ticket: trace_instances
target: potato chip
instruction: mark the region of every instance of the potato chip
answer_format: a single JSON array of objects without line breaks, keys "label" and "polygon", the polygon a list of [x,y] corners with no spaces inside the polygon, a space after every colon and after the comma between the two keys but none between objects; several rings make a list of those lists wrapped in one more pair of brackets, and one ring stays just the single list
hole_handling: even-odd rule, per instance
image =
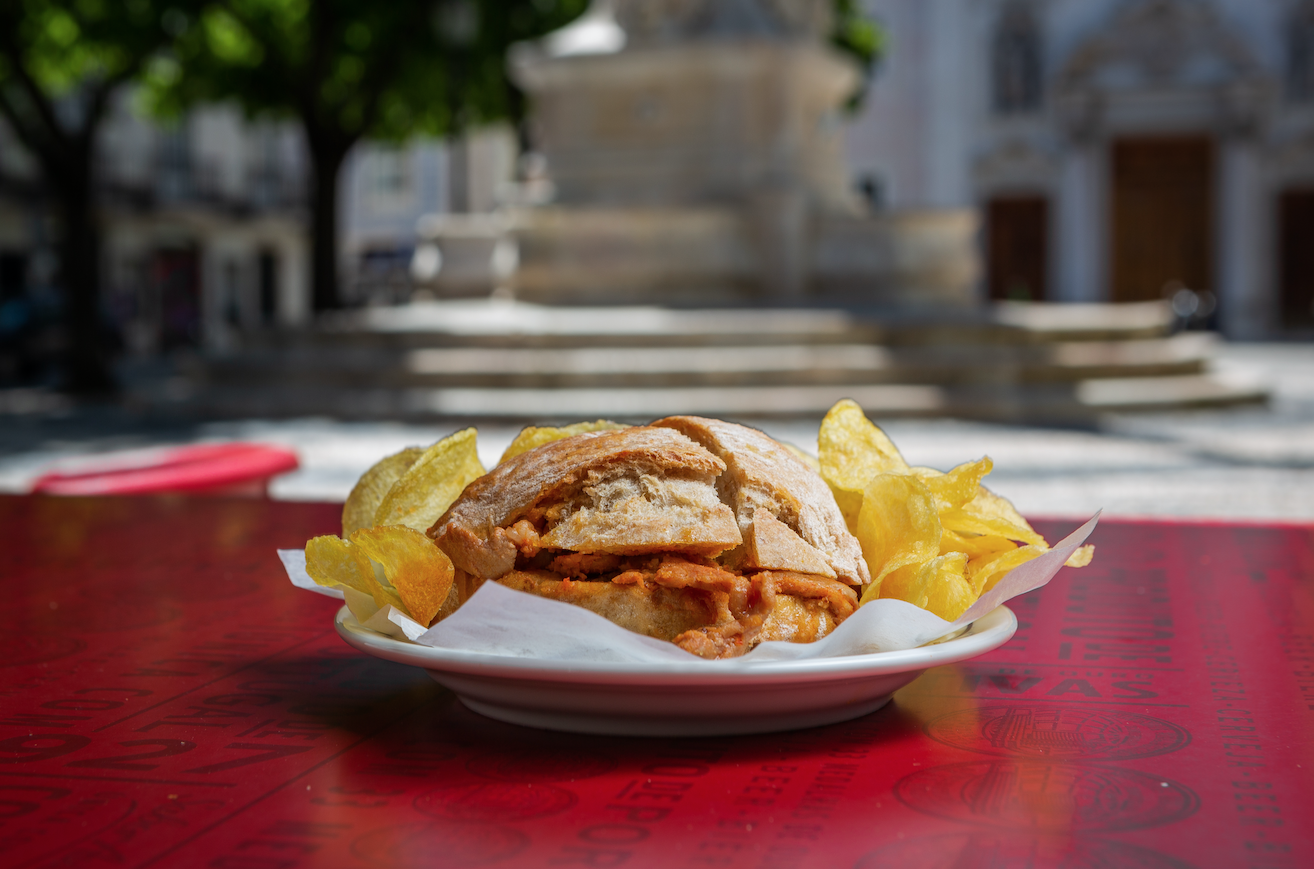
[{"label": "potato chip", "polygon": [[402,609],[420,624],[429,625],[447,598],[454,580],[454,568],[449,558],[424,533],[402,526],[382,526],[356,531],[351,538],[351,543],[382,567],[387,583],[394,589],[404,605]]},{"label": "potato chip", "polygon": [[962,553],[950,553],[934,559],[922,568],[922,573],[925,577],[927,600],[923,607],[951,623],[965,612],[979,597],[972,589],[965,575],[967,556]]},{"label": "potato chip", "polygon": [[856,530],[863,505],[863,493],[871,479],[879,474],[909,471],[906,462],[885,433],[868,420],[857,403],[847,399],[834,405],[822,421],[818,436],[820,473],[828,484],[851,531]]},{"label": "potato chip", "polygon": [[1022,546],[1015,549],[976,559],[969,560],[967,572],[968,579],[977,596],[992,589],[1005,574],[1018,566],[1043,554],[1049,548],[1043,542],[1039,545]]},{"label": "potato chip", "polygon": [[[1009,502],[980,484],[994,465],[988,457],[960,465],[946,473],[931,468],[909,467],[888,437],[866,418],[858,404],[846,399],[834,405],[823,421],[818,436],[821,474],[828,483],[849,527],[858,539],[874,580],[862,595],[862,604],[877,598],[896,598],[912,602],[952,621],[1011,570],[1048,550],[1048,544]],[[1082,546],[1064,564],[1073,567],[1087,566],[1093,557],[1093,546]]]},{"label": "potato chip", "polygon": [[1088,544],[1077,548],[1070,557],[1065,562],[1065,566],[1076,568],[1088,566],[1092,562],[1095,546]]},{"label": "potato chip", "polygon": [[562,427],[538,427],[530,426],[523,429],[506,449],[497,464],[500,465],[515,456],[542,445],[574,435],[589,432],[622,429],[629,426],[605,420],[597,420],[593,422],[581,422]]},{"label": "potato chip", "polygon": [[411,447],[380,460],[362,475],[347,498],[343,508],[342,520],[343,536],[348,537],[357,530],[373,526],[378,508],[391,488],[415,463],[425,452],[423,448]]},{"label": "potato chip", "polygon": [[871,598],[889,598],[903,600],[924,608],[929,596],[926,589],[926,584],[922,575],[922,568],[926,565],[919,563],[913,563],[904,565],[892,571],[884,577],[879,588],[879,593]]},{"label": "potato chip", "polygon": [[940,548],[941,527],[932,494],[920,480],[908,474],[890,473],[876,475],[865,488],[855,533],[874,580],[863,593],[863,602],[878,597],[882,580],[890,573],[907,565],[922,564],[938,556]]},{"label": "potato chip", "polygon": [[970,558],[997,553],[1017,548],[1017,544],[1003,536],[960,533],[946,528],[942,528],[941,547],[941,554],[952,552],[962,552]]},{"label": "potato chip", "polygon": [[332,536],[322,536],[311,539],[306,546],[307,572],[316,583],[329,587],[341,587],[369,595],[379,609],[390,604],[400,610],[405,609],[400,597],[394,591],[387,589],[379,582],[372,563],[365,551],[346,540]]},{"label": "potato chip", "polygon": [[965,576],[967,561],[965,554],[956,552],[939,556],[921,564],[910,564],[895,570],[886,577],[880,589],[879,597],[905,600],[952,622],[977,599]]},{"label": "potato chip", "polygon": [[967,533],[999,536],[1033,545],[1047,546],[1043,537],[1035,531],[1007,500],[991,492],[983,486],[978,486],[977,495],[960,509],[946,511],[942,521],[946,527],[960,533]]},{"label": "potato chip", "polygon": [[938,511],[942,514],[949,510],[962,508],[978,496],[980,480],[992,470],[993,464],[988,456],[974,462],[964,463],[945,473],[933,469],[920,467],[912,468],[911,472],[925,483],[936,499]]},{"label": "potato chip", "polygon": [[475,429],[469,428],[458,432],[434,444],[393,485],[378,507],[371,526],[401,525],[423,532],[433,525],[456,499],[470,482],[485,474],[485,470],[477,457]]}]

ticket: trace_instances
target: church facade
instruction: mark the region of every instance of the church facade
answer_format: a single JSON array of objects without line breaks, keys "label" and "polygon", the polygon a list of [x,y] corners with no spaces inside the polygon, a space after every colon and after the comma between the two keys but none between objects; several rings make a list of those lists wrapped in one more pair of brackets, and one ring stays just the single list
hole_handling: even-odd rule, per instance
[{"label": "church facade", "polygon": [[849,163],[858,182],[879,209],[976,206],[982,215],[983,294],[993,298],[1062,301],[1138,301],[1177,296],[1186,288],[1193,306],[1234,339],[1314,335],[1314,1],[1296,0],[866,0],[866,8],[883,26],[888,47],[864,106],[848,132]]}]

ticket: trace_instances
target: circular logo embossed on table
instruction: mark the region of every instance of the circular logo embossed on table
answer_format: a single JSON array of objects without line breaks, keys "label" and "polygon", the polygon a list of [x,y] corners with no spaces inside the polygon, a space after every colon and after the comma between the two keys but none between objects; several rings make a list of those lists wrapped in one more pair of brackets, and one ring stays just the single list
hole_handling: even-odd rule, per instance
[{"label": "circular logo embossed on table", "polygon": [[1041,837],[1024,834],[975,833],[923,837],[890,844],[865,856],[856,864],[855,869],[884,869],[888,867],[918,867],[922,869],[956,869],[967,866],[1004,866],[1031,869],[1190,869],[1189,865],[1153,850],[1111,841],[1088,841],[1063,837]]},{"label": "circular logo embossed on table", "polygon": [[947,764],[907,775],[895,785],[896,796],[911,809],[953,820],[1038,830],[1076,833],[1146,827],[1178,820],[1193,814],[1199,802],[1192,790],[1174,782],[1130,770],[1026,761],[1000,760]]},{"label": "circular logo embossed on table", "polygon": [[930,722],[926,727],[927,734],[941,743],[981,753],[1055,759],[1124,759],[1141,758],[1175,751],[1190,743],[1190,735],[1175,724],[1148,716],[1117,711],[1100,711],[1044,706],[1019,705],[986,707],[951,713]]},{"label": "circular logo embossed on table", "polygon": [[18,666],[53,661],[80,652],[86,647],[80,639],[58,635],[5,633],[0,635],[0,667]]},{"label": "circular logo embossed on table", "polygon": [[555,815],[568,810],[576,803],[576,796],[569,791],[552,785],[536,783],[490,782],[479,784],[437,788],[418,796],[413,804],[415,809],[428,816],[468,822],[518,822]]},{"label": "circular logo embossed on table", "polygon": [[453,867],[476,866],[503,861],[523,851],[530,842],[525,835],[511,828],[492,825],[471,826],[445,821],[414,823],[385,827],[358,837],[351,846],[352,853],[365,862],[394,869],[428,869],[435,866]]},{"label": "circular logo embossed on table", "polygon": [[467,768],[470,772],[483,777],[512,782],[559,782],[591,778],[607,773],[615,767],[615,761],[608,756],[562,747],[545,747],[539,748],[526,748],[492,756],[474,757],[467,762]]}]

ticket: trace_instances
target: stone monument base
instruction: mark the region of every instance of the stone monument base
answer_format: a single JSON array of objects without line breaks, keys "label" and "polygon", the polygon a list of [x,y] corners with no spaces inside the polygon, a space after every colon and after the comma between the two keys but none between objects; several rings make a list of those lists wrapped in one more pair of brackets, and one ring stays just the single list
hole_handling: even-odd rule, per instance
[{"label": "stone monument base", "polygon": [[[788,219],[788,210],[772,210],[768,221],[752,210],[712,207],[540,207],[508,211],[499,221],[471,215],[468,229],[462,216],[450,215],[428,227],[421,242],[438,248],[443,263],[460,264],[459,270],[442,268],[423,285],[439,298],[486,294],[501,286],[521,300],[547,304],[804,305],[818,302],[877,308],[968,307],[977,303],[976,212],[967,209],[909,210],[874,216],[815,215],[803,217],[799,233],[782,232],[778,223]],[[484,237],[482,261],[472,261],[471,235]],[[504,267],[507,244],[515,250],[515,268]],[[491,254],[503,251],[501,263]]]}]

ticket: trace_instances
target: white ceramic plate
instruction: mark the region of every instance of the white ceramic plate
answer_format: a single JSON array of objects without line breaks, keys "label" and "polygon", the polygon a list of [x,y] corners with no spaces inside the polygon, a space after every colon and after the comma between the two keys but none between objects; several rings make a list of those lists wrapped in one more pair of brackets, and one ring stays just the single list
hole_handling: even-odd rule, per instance
[{"label": "white ceramic plate", "polygon": [[697,660],[686,663],[575,663],[473,653],[402,642],[362,628],[344,605],[334,623],[345,642],[370,655],[426,669],[434,680],[453,691],[468,708],[494,719],[539,728],[586,733],[645,736],[702,736],[769,732],[824,725],[852,719],[879,709],[900,689],[928,668],[970,659],[1000,646],[1014,635],[1018,624],[1012,611],[1002,605],[974,623],[961,635],[943,642],[914,649],[857,656],[766,662],[732,669]]}]

